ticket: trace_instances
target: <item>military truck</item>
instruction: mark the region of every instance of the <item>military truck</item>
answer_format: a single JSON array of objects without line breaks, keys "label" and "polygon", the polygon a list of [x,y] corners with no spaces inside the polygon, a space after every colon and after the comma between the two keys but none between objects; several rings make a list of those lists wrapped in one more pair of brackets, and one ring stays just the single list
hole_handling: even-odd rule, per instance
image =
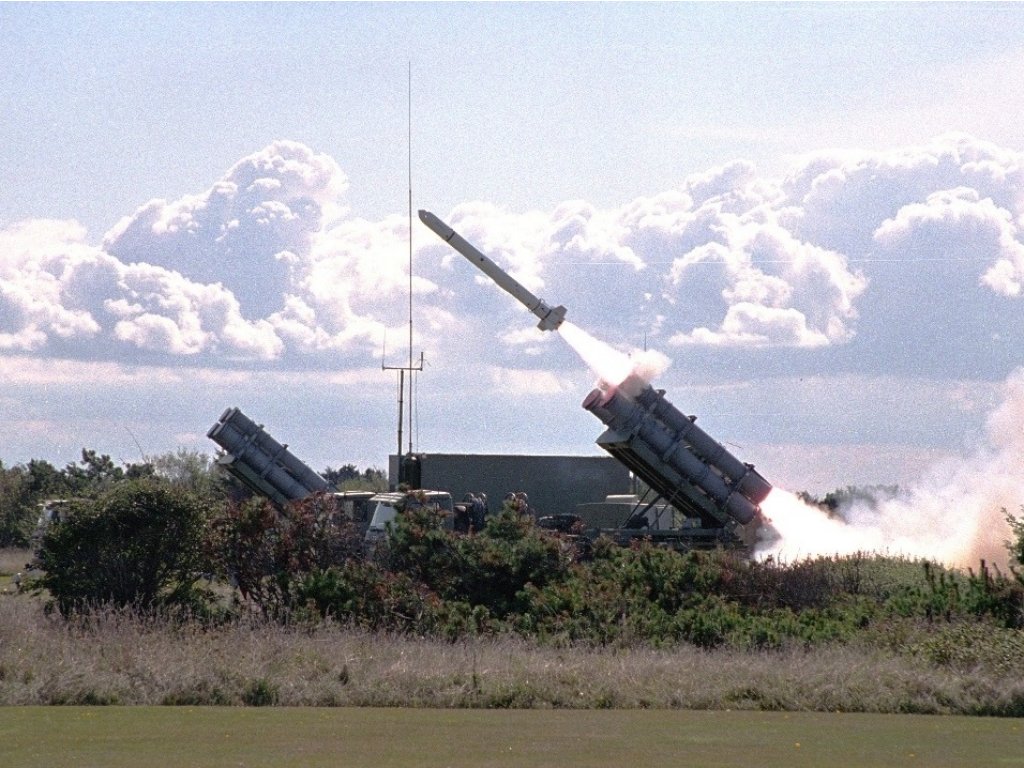
[{"label": "military truck", "polygon": [[439,491],[416,491],[387,492],[374,495],[369,501],[368,508],[372,511],[364,539],[369,549],[375,547],[386,536],[388,524],[395,520],[400,510],[428,507],[437,511],[441,514],[444,527],[451,531],[454,526],[455,507],[450,493]]}]

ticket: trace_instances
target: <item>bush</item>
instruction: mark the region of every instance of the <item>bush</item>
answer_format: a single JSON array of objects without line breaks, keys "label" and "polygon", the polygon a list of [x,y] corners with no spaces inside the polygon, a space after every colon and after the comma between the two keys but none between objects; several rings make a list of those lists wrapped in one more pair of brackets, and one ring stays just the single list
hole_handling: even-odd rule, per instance
[{"label": "bush", "polygon": [[26,473],[21,467],[5,468],[0,461],[0,548],[27,548],[37,514],[33,498],[29,492]]},{"label": "bush", "polygon": [[315,618],[327,618],[373,630],[420,633],[443,633],[445,624],[440,615],[443,607],[454,609],[455,603],[444,604],[428,589],[405,574],[388,572],[372,562],[353,560],[307,574],[296,585],[297,604],[301,604],[306,611],[315,611]]},{"label": "bush", "polygon": [[490,518],[480,535],[457,538],[456,550],[461,567],[456,576],[450,597],[473,606],[485,607],[494,617],[501,618],[530,609],[525,589],[529,586],[538,587],[563,581],[567,577],[571,554],[556,536],[536,527],[532,518],[507,510]]},{"label": "bush", "polygon": [[254,498],[238,504],[229,504],[212,522],[208,547],[216,572],[227,579],[238,589],[242,599],[250,603],[266,617],[286,617],[293,609],[304,605],[309,587],[302,586],[309,577],[346,562],[361,553],[361,543],[354,525],[337,509],[330,494],[318,494],[279,510],[264,498]]},{"label": "bush", "polygon": [[280,696],[280,690],[278,686],[264,678],[259,678],[251,681],[242,694],[242,700],[245,705],[254,707],[273,706],[277,704]]},{"label": "bush", "polygon": [[65,519],[50,526],[42,538],[36,564],[44,572],[37,583],[47,590],[63,614],[104,604],[135,607],[145,611],[160,605],[202,607],[205,597],[195,586],[206,568],[203,547],[206,526],[204,511],[194,498],[152,478],[120,482],[94,501],[75,502]]},{"label": "bush", "polygon": [[1021,678],[1024,674],[1024,633],[977,623],[959,623],[939,628],[907,646],[907,651],[932,665],[948,667],[964,673],[991,672]]},{"label": "bush", "polygon": [[1024,580],[1018,572],[1015,579],[1009,578],[997,568],[991,568],[982,560],[977,574],[970,570],[966,593],[963,600],[965,611],[976,617],[991,617],[1004,627],[1010,629],[1024,629]]}]

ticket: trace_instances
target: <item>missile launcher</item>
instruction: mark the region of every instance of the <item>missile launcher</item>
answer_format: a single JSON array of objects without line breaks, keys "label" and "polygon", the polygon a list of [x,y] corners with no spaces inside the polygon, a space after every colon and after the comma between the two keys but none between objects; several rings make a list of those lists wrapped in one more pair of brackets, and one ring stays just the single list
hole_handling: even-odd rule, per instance
[{"label": "missile launcher", "polygon": [[207,436],[226,452],[217,462],[246,485],[282,506],[317,492],[326,492],[334,490],[326,480],[288,450],[286,445],[280,443],[236,407],[226,409],[218,421],[209,429]]},{"label": "missile launcher", "polygon": [[750,523],[760,515],[760,505],[773,487],[750,465],[742,462],[695,424],[695,417],[683,415],[664,397],[664,392],[632,376],[623,383],[593,389],[581,405],[609,427],[595,442],[626,466],[664,500],[688,518],[699,518],[704,528],[732,528]]}]

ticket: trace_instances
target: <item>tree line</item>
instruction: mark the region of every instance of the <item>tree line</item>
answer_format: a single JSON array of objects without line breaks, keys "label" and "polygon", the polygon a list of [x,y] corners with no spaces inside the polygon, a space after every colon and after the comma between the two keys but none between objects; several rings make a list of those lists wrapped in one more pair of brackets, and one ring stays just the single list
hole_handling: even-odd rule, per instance
[{"label": "tree line", "polygon": [[[27,548],[37,527],[43,504],[53,500],[95,499],[118,483],[145,478],[161,480],[195,495],[203,505],[211,508],[228,500],[245,499],[251,494],[228,474],[218,469],[213,458],[202,452],[183,449],[146,458],[139,462],[117,465],[110,456],[83,447],[80,460],[60,468],[45,460],[35,459],[8,467],[0,460],[0,548]],[[369,489],[382,491],[388,485],[384,473],[376,468],[359,469],[352,463],[334,468],[328,466],[320,474],[331,484],[341,490]]]}]

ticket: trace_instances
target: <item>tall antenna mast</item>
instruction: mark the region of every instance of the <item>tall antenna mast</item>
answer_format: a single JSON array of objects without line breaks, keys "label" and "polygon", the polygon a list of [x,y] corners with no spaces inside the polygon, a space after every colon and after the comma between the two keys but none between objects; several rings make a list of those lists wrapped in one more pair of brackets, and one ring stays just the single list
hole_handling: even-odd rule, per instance
[{"label": "tall antenna mast", "polygon": [[408,382],[408,453],[413,454],[413,423],[414,373],[423,371],[424,363],[422,351],[417,365],[413,361],[413,341],[414,337],[413,318],[413,266],[412,173],[411,148],[412,122],[411,69],[411,60],[408,66],[407,141],[408,214],[408,361],[406,366],[387,366],[382,356],[382,370],[395,370],[399,371],[398,396],[398,453],[400,466],[403,443],[403,402],[405,394],[405,373],[409,371]]},{"label": "tall antenna mast", "polygon": [[408,261],[409,293],[408,291],[409,312],[408,367],[410,372],[409,381],[409,402],[408,425],[409,454],[413,453],[413,398],[414,394],[413,381],[415,375],[413,365],[413,261],[412,176],[411,145],[412,128],[411,59],[408,63],[407,145],[408,213],[408,244],[409,248]]}]

